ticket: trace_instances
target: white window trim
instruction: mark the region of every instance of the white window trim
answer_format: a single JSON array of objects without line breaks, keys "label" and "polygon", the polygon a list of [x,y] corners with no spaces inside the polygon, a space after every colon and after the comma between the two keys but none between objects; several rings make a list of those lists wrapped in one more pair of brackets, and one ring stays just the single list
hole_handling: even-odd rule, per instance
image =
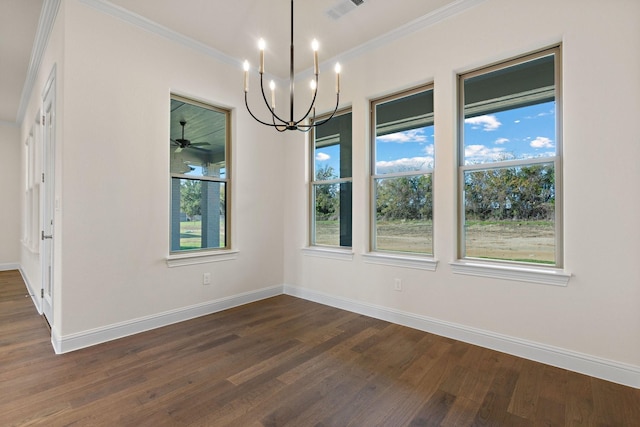
[{"label": "white window trim", "polygon": [[[324,180],[317,180],[315,167],[316,133],[315,128],[313,128],[309,138],[309,162],[310,171],[308,200],[309,198],[309,221],[307,229],[309,246],[301,249],[305,255],[326,258],[348,260],[353,259],[353,252],[351,247],[335,245],[316,244],[316,229],[315,208],[315,187],[323,185],[338,184],[348,183],[353,185],[353,176]],[[353,121],[353,112],[350,106],[335,112],[333,116],[337,117],[350,114]],[[339,143],[339,138],[324,138],[325,147],[330,142]],[[329,117],[329,113],[315,118],[317,123]],[[353,192],[352,195],[352,201],[351,218],[353,224]],[[353,163],[352,165],[351,175],[353,175]],[[350,253],[350,257],[345,256]]]},{"label": "white window trim", "polygon": [[562,269],[544,267],[539,267],[491,263],[483,260],[478,262],[463,260],[458,260],[448,263],[451,265],[453,273],[458,274],[480,277],[511,280],[534,283],[566,287],[572,274]]},{"label": "white window trim", "polygon": [[379,252],[370,252],[362,255],[365,263],[382,265],[416,269],[430,271],[436,271],[438,263],[438,261],[432,258],[419,256],[401,255]]},{"label": "white window trim", "polygon": [[384,127],[377,123],[376,114],[376,106],[408,97],[423,92],[434,91],[434,82],[414,88],[369,101],[371,130],[370,151],[370,169],[369,173],[370,211],[369,252],[362,255],[366,263],[412,268],[431,271],[436,271],[438,261],[433,258],[435,250],[435,228],[432,222],[432,236],[430,253],[407,252],[390,252],[376,247],[377,237],[376,197],[375,190],[376,180],[389,179],[407,176],[431,176],[432,188],[432,201],[434,185],[435,172],[435,166],[421,170],[397,172],[384,174],[378,174],[376,168],[376,145],[375,141],[378,130],[392,131],[401,126],[425,126],[434,125],[434,112],[429,113],[413,119],[405,119],[388,125]]},{"label": "white window trim", "polygon": [[309,246],[301,249],[303,254],[307,256],[322,258],[338,260],[352,261],[354,256],[354,252],[350,248],[346,248],[342,249],[338,247],[320,246]]},{"label": "white window trim", "polygon": [[[169,226],[169,255],[166,259],[168,267],[199,264],[211,262],[224,261],[238,257],[230,254],[237,254],[238,250],[231,250],[231,243],[230,228],[229,218],[231,214],[231,194],[230,190],[231,186],[231,153],[232,139],[231,129],[232,123],[231,110],[223,107],[219,107],[205,102],[199,101],[171,93],[170,100],[176,100],[225,114],[226,125],[225,146],[225,172],[224,177],[203,175],[188,175],[180,173],[169,173],[169,184],[170,188],[173,179],[185,179],[199,181],[206,181],[224,184],[227,204],[225,211],[225,246],[220,248],[214,247],[196,249],[171,251],[171,236],[172,230],[171,223]],[[171,198],[171,188],[169,192]]]},{"label": "white window trim", "polygon": [[[554,265],[539,267],[535,264],[528,265],[512,264],[512,261],[496,259],[480,260],[463,256],[465,243],[464,226],[464,214],[458,217],[458,259],[449,263],[454,273],[483,277],[506,279],[558,286],[567,286],[572,274],[562,269],[564,259],[562,233],[563,223],[562,206],[563,202],[562,183],[562,162],[562,70],[562,54],[561,45],[559,45],[477,70],[482,74],[490,72],[490,68],[506,68],[513,64],[524,62],[527,58],[542,57],[548,52],[553,52],[558,65],[555,72],[555,87],[557,108],[556,135],[556,155],[540,158],[520,159],[476,165],[464,165],[464,142],[458,141],[458,175],[458,202],[464,212],[464,201],[463,197],[464,175],[466,171],[480,170],[519,166],[534,164],[553,163],[556,174],[556,217],[555,242],[556,256]],[[460,133],[463,134],[464,113],[465,109],[464,102],[458,102],[459,115],[463,118],[460,125]],[[543,88],[533,98],[547,94],[551,89]],[[512,104],[515,99],[508,99],[502,104]],[[470,74],[476,72],[470,72],[459,75]],[[459,87],[459,93],[463,93]]]},{"label": "white window trim", "polygon": [[237,259],[239,251],[237,250],[222,250],[213,252],[212,251],[174,254],[169,255],[166,259],[167,266],[171,268],[176,267],[214,262],[227,261]]}]

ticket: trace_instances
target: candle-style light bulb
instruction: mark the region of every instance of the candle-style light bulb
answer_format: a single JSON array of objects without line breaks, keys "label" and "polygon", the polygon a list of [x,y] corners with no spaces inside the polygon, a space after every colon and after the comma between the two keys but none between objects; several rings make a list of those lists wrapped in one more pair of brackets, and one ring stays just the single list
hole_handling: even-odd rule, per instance
[{"label": "candle-style light bulb", "polygon": [[271,99],[272,109],[275,109],[275,82],[272,80],[271,79],[269,86],[271,90]]},{"label": "candle-style light bulb", "polygon": [[314,55],[314,74],[318,75],[319,73],[318,56],[318,52],[319,44],[317,40],[318,39],[313,39],[312,44],[312,48]]},{"label": "candle-style light bulb", "polygon": [[243,64],[244,72],[244,92],[247,93],[249,88],[248,77],[248,72],[250,68],[249,62],[246,59]]},{"label": "candle-style light bulb", "polygon": [[341,67],[339,63],[336,63],[335,67],[336,77],[336,93],[339,94],[340,92],[340,77]]},{"label": "candle-style light bulb", "polygon": [[258,45],[260,52],[260,66],[259,71],[261,74],[264,73],[264,51],[266,47],[266,43],[264,39],[260,38],[258,44]]}]

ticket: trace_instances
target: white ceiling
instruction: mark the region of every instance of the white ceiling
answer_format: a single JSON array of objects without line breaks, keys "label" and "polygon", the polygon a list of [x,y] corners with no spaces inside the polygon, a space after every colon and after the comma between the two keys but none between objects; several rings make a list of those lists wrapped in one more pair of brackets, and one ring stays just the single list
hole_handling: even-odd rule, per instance
[{"label": "white ceiling", "polygon": [[[287,79],[289,70],[290,20],[290,0],[235,0],[231,1],[189,0],[79,0],[91,6],[104,4],[121,8],[163,27],[199,42],[237,60],[248,59],[255,68],[258,61],[257,40],[261,37],[266,40],[265,66],[266,72]],[[439,11],[454,8],[463,3],[475,4],[478,0],[366,0],[357,8],[350,0],[296,0],[294,6],[295,72],[312,67],[313,60],[310,45],[312,39],[317,38],[320,43],[319,55],[321,63],[331,60],[424,17],[432,15],[437,16]],[[20,119],[17,115],[28,69],[39,17],[44,0],[0,0],[0,121],[15,122]],[[329,10],[346,12],[336,19],[328,15]]]}]

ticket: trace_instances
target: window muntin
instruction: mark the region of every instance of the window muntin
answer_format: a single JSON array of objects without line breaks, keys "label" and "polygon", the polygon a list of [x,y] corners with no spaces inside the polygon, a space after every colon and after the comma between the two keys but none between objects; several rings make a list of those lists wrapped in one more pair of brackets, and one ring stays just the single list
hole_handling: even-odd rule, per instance
[{"label": "window muntin", "polygon": [[460,76],[461,114],[459,183],[461,202],[460,257],[561,266],[560,220],[561,206],[559,186],[560,168],[559,111],[559,47]]},{"label": "window muntin", "polygon": [[[312,145],[311,154],[311,210],[310,245],[315,245],[345,247],[352,247],[352,114],[350,110],[343,110],[337,114],[328,122],[313,129],[311,140]],[[327,117],[318,117],[316,121],[320,121]]]},{"label": "window muntin", "polygon": [[371,249],[375,251],[408,252],[429,255],[433,255],[433,202],[432,189],[434,157],[433,87],[429,86],[416,89],[381,99],[372,101],[372,182],[372,226]]},{"label": "window muntin", "polygon": [[[197,250],[229,248],[228,200],[229,174],[229,131],[230,113],[226,110],[176,96],[171,96],[170,135],[169,147],[171,187],[170,242],[172,253]],[[184,126],[184,137],[181,122],[187,122]]]}]

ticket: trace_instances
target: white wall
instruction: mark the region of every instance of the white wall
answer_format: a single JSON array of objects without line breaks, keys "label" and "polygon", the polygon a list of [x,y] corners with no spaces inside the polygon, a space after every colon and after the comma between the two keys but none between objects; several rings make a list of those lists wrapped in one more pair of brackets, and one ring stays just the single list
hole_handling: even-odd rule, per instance
[{"label": "white wall", "polygon": [[[74,1],[68,1],[63,11],[65,23],[64,64],[63,134],[60,149],[62,168],[58,238],[61,243],[58,334],[62,338],[113,325],[281,284],[283,275],[282,244],[283,224],[281,218],[283,197],[278,183],[282,181],[282,143],[274,133],[264,133],[241,108],[241,67],[233,67]],[[232,247],[240,252],[235,260],[171,268],[166,265],[169,248],[169,97],[172,92],[233,110],[232,205]],[[202,286],[203,272],[212,272],[212,285]]]},{"label": "white wall", "polygon": [[[285,282],[301,294],[314,295],[317,299],[342,300],[361,307],[382,307],[390,312],[413,314],[466,329],[486,331],[495,336],[505,336],[596,358],[628,364],[640,374],[640,226],[639,169],[640,143],[636,124],[640,109],[640,2],[629,0],[603,1],[558,1],[515,2],[511,0],[488,0],[473,8],[423,30],[381,46],[343,64],[343,104],[353,104],[354,259],[350,261],[325,259],[305,255],[300,251],[307,241],[307,171],[304,144],[286,153],[288,182],[285,215],[290,230],[285,236]],[[565,269],[573,275],[567,287],[554,286],[453,274],[449,262],[456,259],[456,74],[561,42],[563,46],[564,241]],[[436,161],[434,207],[436,272],[367,264],[361,258],[368,245],[368,125],[368,100],[427,82],[435,82],[435,117]],[[393,278],[403,279],[403,292],[393,291]]]},{"label": "white wall", "polygon": [[0,206],[0,257],[0,270],[9,268],[13,269],[17,268],[19,261],[19,253],[21,234],[21,190],[25,187],[19,184],[23,183],[21,172],[21,149],[24,145],[20,143],[20,128],[8,124],[0,123],[0,184]]}]

